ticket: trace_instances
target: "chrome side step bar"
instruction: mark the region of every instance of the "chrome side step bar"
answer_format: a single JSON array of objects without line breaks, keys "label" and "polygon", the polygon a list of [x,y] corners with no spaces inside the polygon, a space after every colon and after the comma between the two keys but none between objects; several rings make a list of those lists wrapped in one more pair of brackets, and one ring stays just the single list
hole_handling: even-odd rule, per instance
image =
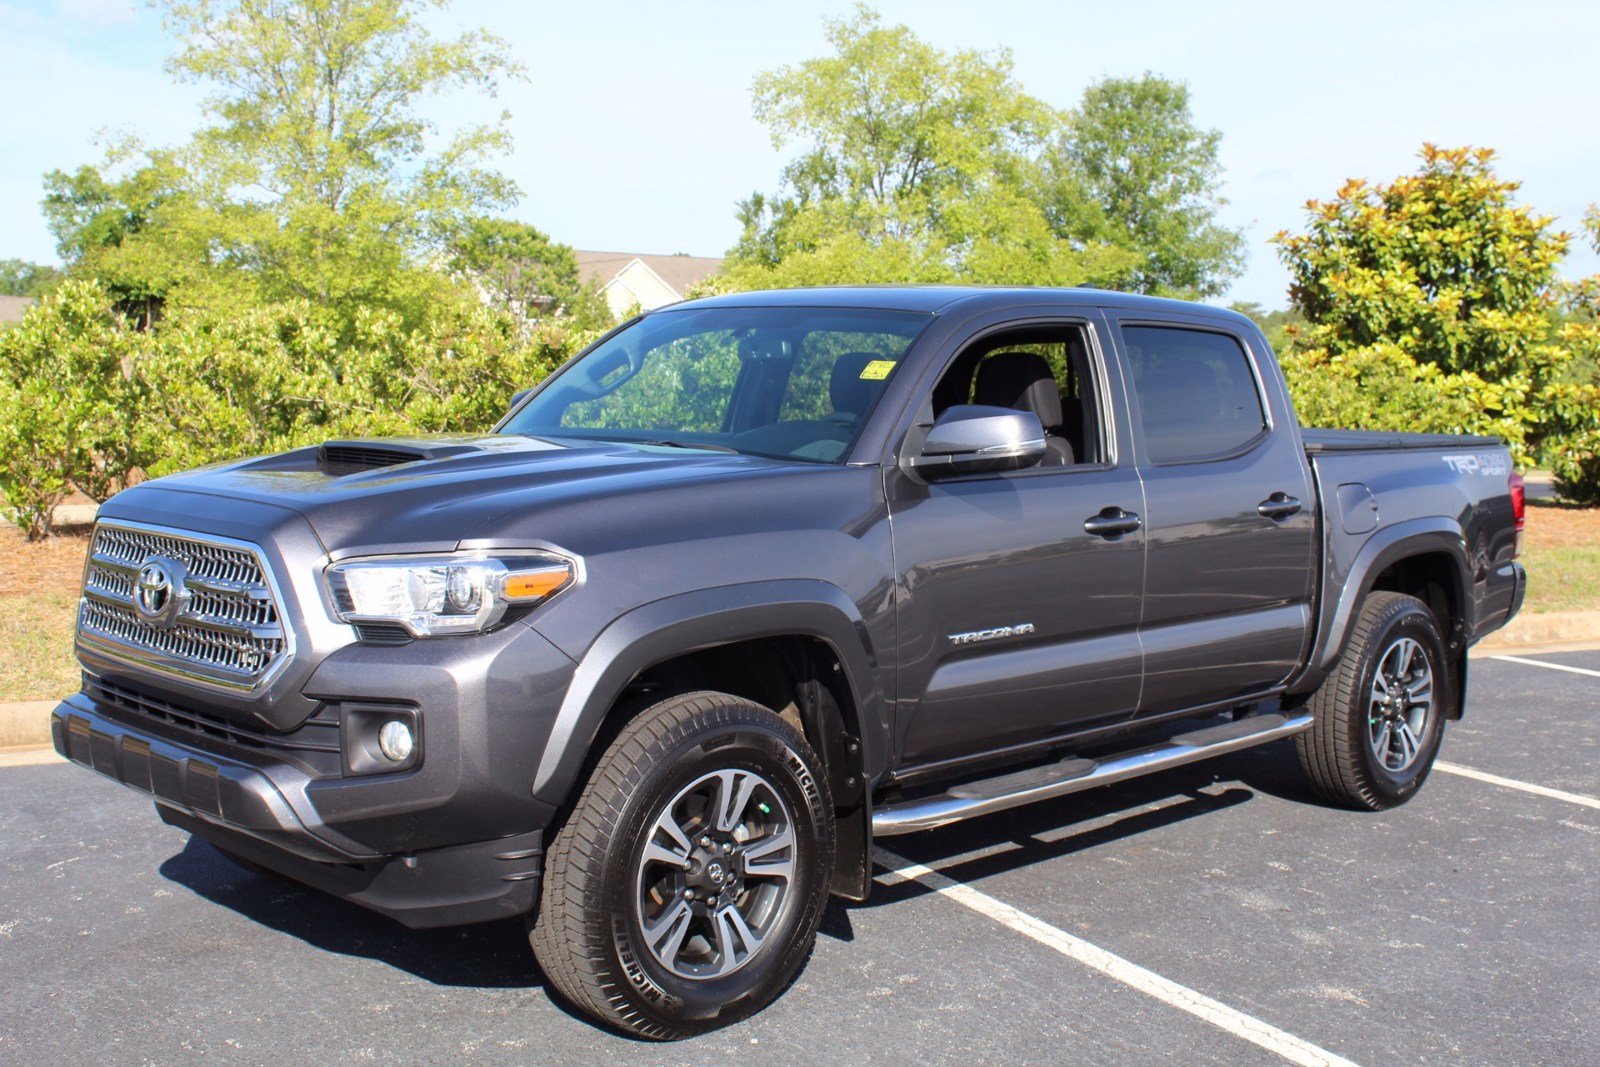
[{"label": "chrome side step bar", "polygon": [[1117,782],[1252,747],[1300,733],[1313,725],[1309,714],[1288,717],[1275,713],[1253,716],[1180,735],[1158,745],[1098,761],[1069,759],[1048,767],[1034,768],[983,781],[967,783],[946,793],[884,805],[873,812],[872,829],[875,836],[892,836],[944,826],[955,822]]}]

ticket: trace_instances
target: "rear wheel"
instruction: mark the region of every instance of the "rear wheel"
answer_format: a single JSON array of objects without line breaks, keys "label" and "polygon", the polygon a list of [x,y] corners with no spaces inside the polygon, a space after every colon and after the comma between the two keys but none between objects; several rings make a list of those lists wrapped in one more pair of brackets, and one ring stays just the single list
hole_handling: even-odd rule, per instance
[{"label": "rear wheel", "polygon": [[629,723],[606,751],[548,855],[541,907],[529,939],[554,989],[587,1013],[640,1036],[661,1039],[681,1037],[743,1018],[770,1002],[790,983],[811,950],[826,900],[833,845],[831,803],[817,758],[801,734],[767,708],[724,694],[699,691],[660,702]]},{"label": "rear wheel", "polygon": [[1339,804],[1378,811],[1406,802],[1425,781],[1441,743],[1449,677],[1443,641],[1436,618],[1424,603],[1412,596],[1376,591],[1365,600],[1342,658],[1308,703],[1315,725],[1296,739],[1301,764],[1318,793]]}]

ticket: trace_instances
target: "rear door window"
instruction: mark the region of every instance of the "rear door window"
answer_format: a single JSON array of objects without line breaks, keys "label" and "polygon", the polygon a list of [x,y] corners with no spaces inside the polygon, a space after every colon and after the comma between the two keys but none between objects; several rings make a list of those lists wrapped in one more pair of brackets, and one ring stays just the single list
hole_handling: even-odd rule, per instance
[{"label": "rear door window", "polygon": [[1235,338],[1225,333],[1168,326],[1123,326],[1122,331],[1147,454],[1153,462],[1184,462],[1224,456],[1243,450],[1263,434],[1267,422],[1257,382],[1245,350]]}]

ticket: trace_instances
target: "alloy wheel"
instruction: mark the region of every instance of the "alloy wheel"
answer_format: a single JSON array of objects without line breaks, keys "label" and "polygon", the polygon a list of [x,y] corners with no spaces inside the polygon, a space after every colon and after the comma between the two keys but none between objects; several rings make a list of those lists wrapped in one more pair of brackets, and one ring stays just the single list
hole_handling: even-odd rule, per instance
[{"label": "alloy wheel", "polygon": [[1426,653],[1417,640],[1401,636],[1389,645],[1378,660],[1369,697],[1368,740],[1372,752],[1384,769],[1392,773],[1404,772],[1418,759],[1434,707],[1433,672]]},{"label": "alloy wheel", "polygon": [[647,946],[658,962],[680,977],[697,980],[720,978],[746,965],[759,952],[790,907],[796,859],[796,835],[789,807],[766,777],[746,769],[724,769],[705,774],[678,793],[657,816],[645,841],[638,867],[637,918]]}]

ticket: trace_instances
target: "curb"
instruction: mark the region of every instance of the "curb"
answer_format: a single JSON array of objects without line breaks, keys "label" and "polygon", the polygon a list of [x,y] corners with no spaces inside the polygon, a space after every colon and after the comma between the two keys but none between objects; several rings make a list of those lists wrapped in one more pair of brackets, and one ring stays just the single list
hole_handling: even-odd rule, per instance
[{"label": "curb", "polygon": [[1493,633],[1475,647],[1487,651],[1513,651],[1517,649],[1600,641],[1600,611],[1579,611],[1520,615],[1504,628]]},{"label": "curb", "polygon": [[48,744],[52,742],[49,715],[58,702],[53,700],[10,703],[0,703],[0,749],[28,745]]},{"label": "curb", "polygon": [[[1560,612],[1521,616],[1474,647],[1473,652],[1481,654],[1581,651],[1600,646],[1600,611],[1585,612]],[[54,700],[0,703],[0,749],[52,743],[49,715],[58,702]]]}]

